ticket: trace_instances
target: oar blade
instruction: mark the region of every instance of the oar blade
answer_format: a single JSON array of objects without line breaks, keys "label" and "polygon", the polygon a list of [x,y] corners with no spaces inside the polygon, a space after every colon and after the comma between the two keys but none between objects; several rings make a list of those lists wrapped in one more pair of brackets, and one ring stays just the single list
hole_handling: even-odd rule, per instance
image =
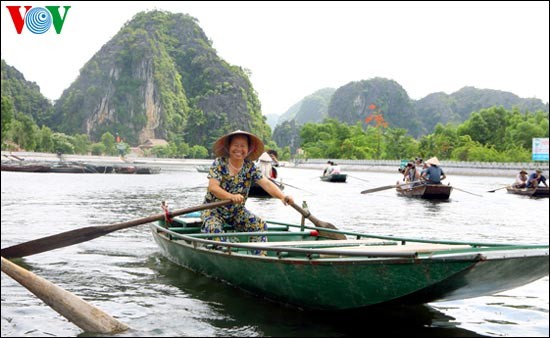
[{"label": "oar blade", "polygon": [[362,191],[361,190],[361,194],[367,194],[369,193],[381,191],[391,189],[396,187],[396,185],[387,185],[389,186],[385,186],[369,189]]},{"label": "oar blade", "polygon": [[54,235],[41,238],[12,246],[7,248],[1,249],[1,256],[7,258],[18,258],[40,253],[76,244],[102,236],[105,234],[105,229],[97,226],[92,226],[73,230]]},{"label": "oar blade", "polygon": [[[2,256],[6,258],[18,258],[23,257],[88,241],[115,231],[164,219],[165,214],[158,214],[152,216],[121,223],[111,225],[86,227],[73,230],[54,235],[33,240],[6,248],[1,249]],[[225,205],[230,204],[231,200],[224,200],[216,202],[208,203],[193,207],[179,210],[169,213],[170,218],[171,217],[202,210],[209,209]]]}]

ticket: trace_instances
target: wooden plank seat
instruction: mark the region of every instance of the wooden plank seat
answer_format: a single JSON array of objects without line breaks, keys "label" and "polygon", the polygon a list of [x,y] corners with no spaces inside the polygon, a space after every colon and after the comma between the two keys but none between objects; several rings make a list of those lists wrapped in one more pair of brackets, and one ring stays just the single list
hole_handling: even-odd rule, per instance
[{"label": "wooden plank seat", "polygon": [[266,242],[250,243],[250,244],[263,246],[268,247],[302,247],[321,248],[325,247],[327,248],[336,247],[340,248],[351,244],[364,245],[371,247],[371,245],[380,245],[385,246],[390,245],[394,246],[398,243],[394,241],[385,241],[380,239],[372,238],[364,238],[366,239],[332,240],[326,240],[292,241],[276,241]]},{"label": "wooden plank seat", "polygon": [[[469,245],[436,244],[428,243],[416,243],[414,244],[410,244],[390,246],[381,246],[377,245],[371,246],[360,245],[356,246],[350,246],[338,247],[339,250],[352,251],[386,252],[407,252],[426,253],[430,253],[439,251],[443,251],[463,249],[469,249],[473,247]],[[336,257],[340,256],[331,254],[329,255],[321,255],[321,257]]]}]

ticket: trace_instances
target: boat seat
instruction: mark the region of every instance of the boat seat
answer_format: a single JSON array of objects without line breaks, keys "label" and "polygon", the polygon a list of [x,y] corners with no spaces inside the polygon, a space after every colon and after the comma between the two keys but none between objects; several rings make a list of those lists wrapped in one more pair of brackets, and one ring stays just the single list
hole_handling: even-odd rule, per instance
[{"label": "boat seat", "polygon": [[339,247],[352,244],[360,244],[367,245],[369,248],[373,245],[378,245],[385,246],[390,245],[394,247],[398,242],[392,241],[385,241],[380,239],[372,238],[358,239],[340,240],[321,240],[299,241],[274,241],[268,242],[254,243],[255,245],[259,245],[269,247],[279,247],[290,246],[301,247],[316,247],[314,248],[323,247]]},{"label": "boat seat", "polygon": [[[392,252],[405,252],[428,253],[442,251],[462,249],[469,249],[473,247],[469,245],[438,244],[426,243],[420,244],[411,244],[392,246],[367,246],[361,245],[357,246],[337,247],[340,249],[348,251],[352,250],[353,251]],[[331,254],[329,255],[321,255],[321,257],[336,257],[340,256]]]}]

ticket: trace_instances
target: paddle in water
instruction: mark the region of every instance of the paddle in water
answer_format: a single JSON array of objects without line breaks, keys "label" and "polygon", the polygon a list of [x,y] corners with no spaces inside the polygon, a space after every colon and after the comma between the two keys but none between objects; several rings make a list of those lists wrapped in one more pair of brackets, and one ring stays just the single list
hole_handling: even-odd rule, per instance
[{"label": "paddle in water", "polygon": [[492,193],[493,193],[498,190],[504,189],[510,186],[508,185],[501,187],[496,189],[487,191],[487,192]]},{"label": "paddle in water", "polygon": [[[13,258],[29,256],[35,254],[88,241],[115,231],[143,224],[165,219],[167,214],[164,213],[126,222],[109,225],[99,226],[91,226],[73,230],[54,235],[33,240],[6,248],[1,249],[1,256],[7,258]],[[225,205],[230,204],[230,200],[217,201],[219,202],[208,203],[193,207],[174,211],[167,216],[171,217],[207,209],[210,209]]]},{"label": "paddle in water", "polygon": [[413,181],[411,182],[401,184],[391,185],[390,185],[374,188],[361,191],[361,194],[365,194],[374,192],[386,190],[390,189],[407,185],[421,182],[423,181]]}]

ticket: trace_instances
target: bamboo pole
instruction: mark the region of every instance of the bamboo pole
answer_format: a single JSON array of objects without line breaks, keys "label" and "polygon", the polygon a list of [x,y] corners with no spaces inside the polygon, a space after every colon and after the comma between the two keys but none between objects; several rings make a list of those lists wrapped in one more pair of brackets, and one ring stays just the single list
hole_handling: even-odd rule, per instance
[{"label": "bamboo pole", "polygon": [[87,332],[100,333],[115,333],[127,330],[129,327],[125,324],[118,321],[100,309],[88,303],[79,297],[17,265],[1,256],[1,271],[5,273],[25,287],[57,312],[83,330]]}]

